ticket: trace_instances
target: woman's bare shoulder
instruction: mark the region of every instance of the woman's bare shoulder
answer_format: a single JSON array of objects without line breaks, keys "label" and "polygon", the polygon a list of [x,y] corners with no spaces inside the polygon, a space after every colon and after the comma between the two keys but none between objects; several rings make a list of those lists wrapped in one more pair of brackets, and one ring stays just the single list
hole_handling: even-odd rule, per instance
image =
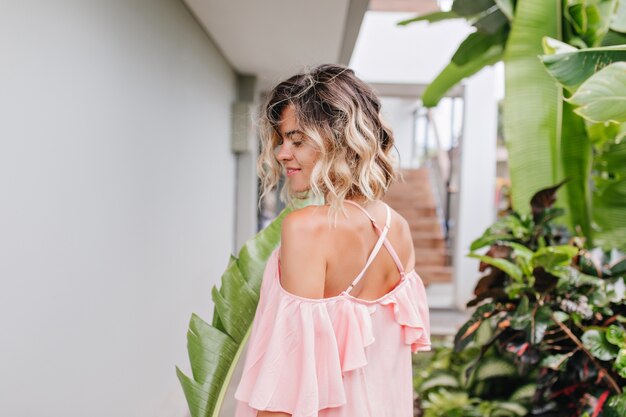
[{"label": "woman's bare shoulder", "polygon": [[281,227],[281,245],[279,254],[281,269],[281,284],[284,289],[295,295],[308,298],[322,298],[324,293],[324,278],[326,266],[326,254],[322,243],[324,236],[313,206],[307,207],[295,210],[287,214],[283,220]]}]

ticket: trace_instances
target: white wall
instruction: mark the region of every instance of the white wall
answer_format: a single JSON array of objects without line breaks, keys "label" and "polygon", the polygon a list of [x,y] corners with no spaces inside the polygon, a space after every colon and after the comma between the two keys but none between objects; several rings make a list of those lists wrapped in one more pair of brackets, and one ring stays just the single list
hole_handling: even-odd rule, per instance
[{"label": "white wall", "polygon": [[233,247],[234,158],[229,148],[230,106],[236,95],[233,71],[181,2],[174,0],[44,1],[0,2],[0,369],[0,415],[15,417],[130,417],[183,415],[186,407],[174,370],[175,363],[188,370],[185,334],[191,311],[210,319],[210,286],[220,278]]},{"label": "white wall", "polygon": [[487,67],[470,78],[466,84],[464,126],[464,134],[462,140],[459,188],[459,205],[454,253],[455,264],[454,269],[455,292],[454,303],[459,310],[465,310],[467,302],[473,298],[473,290],[481,274],[478,272],[479,260],[465,256],[470,252],[470,246],[496,219],[495,201],[496,179],[497,113],[496,87],[493,67]]}]

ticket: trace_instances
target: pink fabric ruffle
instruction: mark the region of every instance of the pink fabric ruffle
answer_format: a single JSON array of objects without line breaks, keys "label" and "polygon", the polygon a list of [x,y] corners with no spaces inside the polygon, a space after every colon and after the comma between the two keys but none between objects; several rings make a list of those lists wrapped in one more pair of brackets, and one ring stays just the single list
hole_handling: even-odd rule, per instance
[{"label": "pink fabric ruffle", "polygon": [[396,343],[410,344],[413,352],[430,349],[430,334],[428,310],[424,286],[416,273],[412,272],[391,292],[377,301],[360,300],[345,294],[325,299],[309,299],[292,295],[281,287],[278,274],[278,252],[274,251],[268,261],[261,289],[261,295],[249,341],[243,374],[234,396],[239,402],[236,417],[256,416],[256,410],[278,411],[288,413],[295,417],[317,417],[320,411],[328,408],[339,407],[346,404],[346,392],[343,381],[346,374],[367,366],[367,347],[376,342],[371,315],[381,306],[393,305],[394,319],[403,329],[403,340]]},{"label": "pink fabric ruffle", "polygon": [[422,281],[415,272],[411,272],[406,278],[405,287],[401,291],[397,291],[391,294],[391,296],[380,301],[381,305],[393,305],[393,309],[396,321],[403,326],[404,338],[404,342],[411,345],[412,352],[431,350],[430,331],[429,311],[426,299],[426,292]]}]

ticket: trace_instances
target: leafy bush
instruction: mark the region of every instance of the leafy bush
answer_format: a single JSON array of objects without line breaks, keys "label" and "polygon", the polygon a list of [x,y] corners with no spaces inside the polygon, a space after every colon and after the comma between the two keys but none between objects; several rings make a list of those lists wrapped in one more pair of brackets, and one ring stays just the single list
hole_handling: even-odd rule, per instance
[{"label": "leafy bush", "polygon": [[[556,192],[562,183],[534,194],[529,215],[511,212],[489,228],[472,244],[470,256],[481,260],[480,271],[487,271],[475,287],[475,298],[467,304],[477,307],[470,319],[461,327],[454,340],[454,349],[438,351],[427,369],[428,376],[416,382],[425,416],[469,416],[478,415],[501,416],[625,416],[626,404],[623,387],[626,383],[626,284],[626,256],[617,250],[585,249],[585,239],[570,235],[565,228],[553,221],[564,212],[553,207]],[[485,255],[475,252],[488,247]]]}]

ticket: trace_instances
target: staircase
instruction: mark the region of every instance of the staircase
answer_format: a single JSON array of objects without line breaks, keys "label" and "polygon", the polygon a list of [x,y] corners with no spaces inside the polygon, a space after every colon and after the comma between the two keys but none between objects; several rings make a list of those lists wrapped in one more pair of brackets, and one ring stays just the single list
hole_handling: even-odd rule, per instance
[{"label": "staircase", "polygon": [[449,264],[449,258],[444,235],[437,211],[436,202],[429,178],[429,174],[427,168],[403,169],[404,182],[398,181],[391,186],[383,200],[407,220],[411,229],[415,251],[415,269],[422,279],[426,286],[433,283],[452,283],[452,268]]}]

